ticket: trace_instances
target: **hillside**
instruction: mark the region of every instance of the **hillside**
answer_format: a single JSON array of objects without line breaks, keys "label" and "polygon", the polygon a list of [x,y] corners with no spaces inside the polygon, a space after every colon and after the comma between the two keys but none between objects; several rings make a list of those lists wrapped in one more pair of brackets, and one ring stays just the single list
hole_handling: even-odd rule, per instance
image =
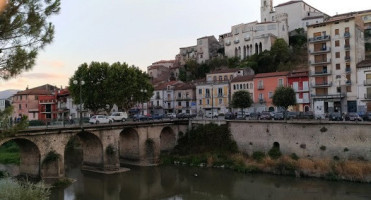
[{"label": "hillside", "polygon": [[6,99],[12,96],[20,90],[16,90],[10,89],[8,90],[0,91],[0,99]]}]

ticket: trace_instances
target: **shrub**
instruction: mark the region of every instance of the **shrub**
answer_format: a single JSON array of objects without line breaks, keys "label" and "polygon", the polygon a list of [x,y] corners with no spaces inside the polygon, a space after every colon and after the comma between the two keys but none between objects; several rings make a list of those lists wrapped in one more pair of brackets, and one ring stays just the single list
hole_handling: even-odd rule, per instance
[{"label": "shrub", "polygon": [[57,161],[60,157],[60,155],[58,154],[53,150],[54,151],[50,151],[45,157],[42,163],[43,164],[48,164],[52,162]]},{"label": "shrub", "polygon": [[43,126],[47,124],[43,121],[39,120],[30,120],[29,122],[29,126]]},{"label": "shrub", "polygon": [[277,159],[282,156],[282,154],[279,149],[280,148],[274,147],[273,147],[269,150],[268,155],[273,159]]},{"label": "shrub", "polygon": [[17,199],[38,200],[47,200],[49,199],[50,191],[43,183],[34,184],[29,182],[26,182],[21,184],[16,181],[12,179],[7,178],[5,179],[0,179],[0,195],[1,199]]},{"label": "shrub", "polygon": [[293,153],[289,156],[292,158],[292,159],[297,161],[298,159],[299,161],[299,156],[298,158],[297,154]]},{"label": "shrub", "polygon": [[258,151],[252,153],[254,154],[252,155],[253,159],[259,162],[262,161],[265,156],[265,153]]},{"label": "shrub", "polygon": [[332,158],[336,161],[339,161],[341,159],[337,156],[335,156]]}]

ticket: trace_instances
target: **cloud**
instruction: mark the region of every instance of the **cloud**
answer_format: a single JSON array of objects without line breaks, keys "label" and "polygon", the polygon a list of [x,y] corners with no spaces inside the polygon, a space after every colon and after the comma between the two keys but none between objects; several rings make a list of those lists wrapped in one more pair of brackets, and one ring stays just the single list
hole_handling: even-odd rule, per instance
[{"label": "cloud", "polygon": [[47,67],[49,67],[59,69],[60,69],[66,66],[65,62],[58,60],[42,60],[41,62],[40,60],[40,65]]},{"label": "cloud", "polygon": [[44,73],[27,73],[29,74],[25,74],[21,76],[28,79],[54,79],[52,80],[57,79],[68,79],[68,76],[65,74],[60,74]]}]

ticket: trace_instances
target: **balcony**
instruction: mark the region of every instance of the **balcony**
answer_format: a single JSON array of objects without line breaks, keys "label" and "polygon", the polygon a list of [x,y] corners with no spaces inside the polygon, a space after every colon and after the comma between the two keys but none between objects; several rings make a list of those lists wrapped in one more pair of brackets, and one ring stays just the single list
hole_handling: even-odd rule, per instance
[{"label": "balcony", "polygon": [[159,100],[160,98],[159,94],[158,96],[155,97],[155,99]]},{"label": "balcony", "polygon": [[346,80],[345,84],[347,85],[351,85],[352,84],[351,80]]},{"label": "balcony", "polygon": [[318,54],[327,53],[331,52],[331,48],[330,47],[326,47],[326,48],[317,49],[311,50],[309,50],[309,53],[312,54]]},{"label": "balcony", "polygon": [[328,41],[330,40],[330,36],[328,35],[323,35],[325,36],[320,36],[312,38],[310,38],[307,40],[311,43],[319,42]]},{"label": "balcony", "polygon": [[351,68],[349,67],[348,66],[345,70],[346,73],[351,73]]},{"label": "balcony", "polygon": [[345,56],[344,59],[346,62],[350,62],[351,61],[351,57],[349,56]]},{"label": "balcony", "polygon": [[344,38],[350,38],[350,33],[349,32],[345,32],[344,34]]},{"label": "balcony", "polygon": [[261,104],[265,103],[265,99],[263,98],[258,98],[258,102]]},{"label": "balcony", "polygon": [[259,85],[258,88],[258,90],[264,90],[264,85]]},{"label": "balcony", "polygon": [[346,97],[346,93],[339,93],[337,94],[311,94],[311,97],[314,99],[340,99]]},{"label": "balcony", "polygon": [[309,99],[297,99],[297,103],[299,104],[310,103]]},{"label": "balcony", "polygon": [[250,41],[250,37],[248,36],[243,39],[246,41]]},{"label": "balcony", "polygon": [[301,87],[297,88],[293,88],[295,92],[298,92],[296,93],[301,92],[308,92],[309,90],[309,88],[308,87],[304,88],[305,87]]},{"label": "balcony", "polygon": [[345,44],[344,47],[345,50],[350,50],[350,44]]},{"label": "balcony", "polygon": [[312,84],[313,89],[314,88],[327,87],[331,87],[332,86],[332,82],[319,82]]},{"label": "balcony", "polygon": [[310,72],[310,76],[327,76],[332,74],[331,71],[332,70],[321,70],[323,71],[318,71]]},{"label": "balcony", "polygon": [[193,100],[189,97],[178,97],[177,96],[176,101],[190,101]]},{"label": "balcony", "polygon": [[326,59],[328,60],[324,59],[323,60],[319,60],[309,61],[309,64],[312,65],[326,65],[331,63],[331,59]]},{"label": "balcony", "polygon": [[234,44],[238,44],[239,43],[239,39],[235,39],[237,40],[234,40]]},{"label": "balcony", "polygon": [[371,79],[366,79],[364,82],[364,86],[371,86]]},{"label": "balcony", "polygon": [[364,95],[364,99],[367,100],[371,100],[371,93],[365,93]]}]

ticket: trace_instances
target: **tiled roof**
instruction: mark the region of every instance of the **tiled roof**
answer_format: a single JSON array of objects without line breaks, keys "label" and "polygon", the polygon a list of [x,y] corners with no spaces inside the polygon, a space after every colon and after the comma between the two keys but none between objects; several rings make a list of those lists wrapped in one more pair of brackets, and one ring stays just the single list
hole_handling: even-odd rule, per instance
[{"label": "tiled roof", "polygon": [[161,61],[154,62],[153,65],[165,63],[173,63],[176,61],[174,60],[159,60]]},{"label": "tiled roof", "polygon": [[14,96],[21,95],[51,95],[52,93],[51,91],[45,90],[33,89],[30,89],[22,91],[16,93]]},{"label": "tiled roof", "polygon": [[155,90],[163,90],[168,88],[166,87],[170,85],[171,86],[176,85],[174,84],[181,82],[179,81],[170,81],[165,83],[161,83],[159,84],[154,86]]},{"label": "tiled roof", "polygon": [[367,59],[369,60],[364,60],[360,62],[357,64],[357,68],[370,67],[371,67],[371,59]]},{"label": "tiled roof", "polygon": [[279,7],[288,5],[296,3],[302,2],[304,1],[291,1],[287,2],[280,4],[274,7]]},{"label": "tiled roof", "polygon": [[220,68],[222,69],[215,70],[207,74],[212,74],[227,73],[231,73],[236,72],[242,69],[230,68]]},{"label": "tiled roof", "polygon": [[267,77],[282,76],[286,76],[290,73],[286,71],[287,72],[276,72],[266,73],[256,74],[254,78],[263,78]]},{"label": "tiled roof", "polygon": [[254,77],[254,75],[246,75],[244,76],[238,76],[231,80],[233,81],[230,82],[234,83],[232,82],[239,82],[252,81]]},{"label": "tiled roof", "polygon": [[174,86],[176,91],[177,90],[184,90],[193,89],[195,88],[194,84],[190,83],[186,83],[178,82],[180,83],[176,83]]}]

